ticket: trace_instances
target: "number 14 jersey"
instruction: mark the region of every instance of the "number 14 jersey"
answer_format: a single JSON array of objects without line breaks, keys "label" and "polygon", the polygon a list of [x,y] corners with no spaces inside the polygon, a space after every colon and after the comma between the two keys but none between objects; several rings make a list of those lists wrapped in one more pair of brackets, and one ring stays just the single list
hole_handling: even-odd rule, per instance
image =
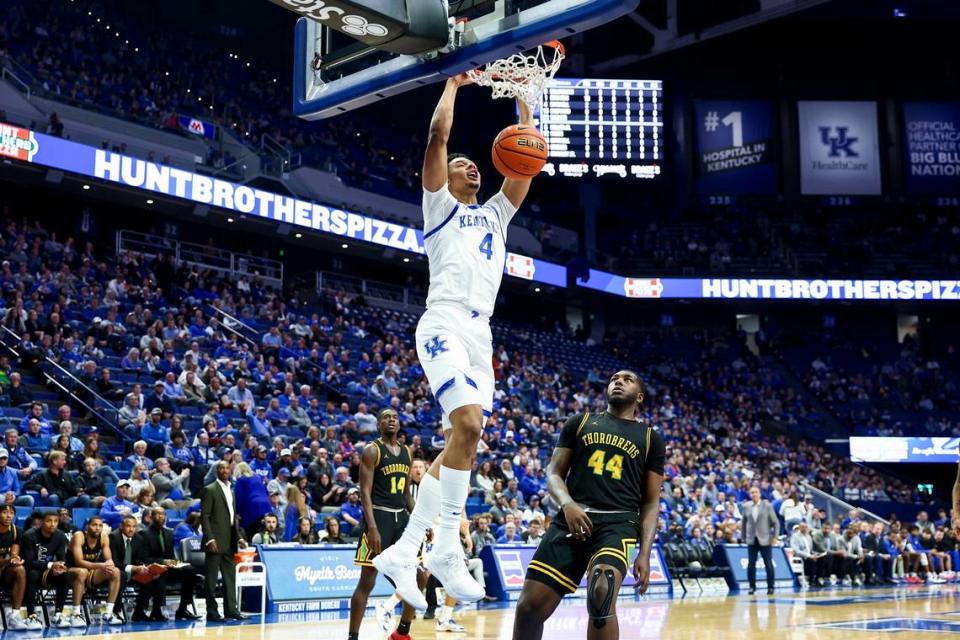
[{"label": "number 14 jersey", "polygon": [[572,499],[579,504],[596,511],[618,511],[638,513],[642,502],[645,472],[650,471],[663,475],[665,464],[665,445],[662,436],[651,427],[633,420],[622,420],[605,411],[601,414],[579,414],[568,419],[561,431],[557,447],[572,449],[573,453],[566,484]]},{"label": "number 14 jersey", "polygon": [[408,447],[401,445],[397,454],[392,453],[389,448],[379,437],[373,444],[377,447],[378,459],[375,469],[371,497],[373,505],[393,509],[406,509],[407,505],[405,491],[411,465],[411,455]]}]

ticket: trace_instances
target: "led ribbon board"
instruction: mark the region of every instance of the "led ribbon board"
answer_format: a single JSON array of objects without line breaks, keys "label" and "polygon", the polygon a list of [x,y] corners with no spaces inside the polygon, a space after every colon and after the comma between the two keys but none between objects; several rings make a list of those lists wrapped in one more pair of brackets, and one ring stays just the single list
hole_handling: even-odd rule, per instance
[{"label": "led ribbon board", "polygon": [[689,278],[626,277],[591,269],[587,280],[578,277],[578,286],[628,298],[649,299],[728,299],[751,300],[843,300],[847,301],[874,300],[960,300],[960,280],[863,280],[851,279]]},{"label": "led ribbon board", "polygon": [[[374,244],[423,255],[423,231],[336,208],[270,192],[111,152],[6,124],[0,123],[0,155],[42,166],[54,168],[159,194],[181,198],[234,212],[277,221],[326,234]],[[561,288],[566,288],[567,269],[559,264],[508,252],[503,271],[508,275]]]}]

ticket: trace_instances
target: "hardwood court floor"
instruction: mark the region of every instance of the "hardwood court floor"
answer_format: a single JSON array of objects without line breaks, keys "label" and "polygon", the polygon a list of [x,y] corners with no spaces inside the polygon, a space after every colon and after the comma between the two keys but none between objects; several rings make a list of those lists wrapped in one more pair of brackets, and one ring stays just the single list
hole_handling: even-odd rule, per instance
[{"label": "hardwood court floor", "polygon": [[[780,593],[774,596],[731,596],[678,599],[619,600],[618,607],[623,640],[694,638],[698,640],[725,639],[747,640],[763,638],[849,640],[878,638],[894,632],[896,640],[937,637],[952,633],[960,636],[960,584],[903,588],[817,591],[810,593]],[[91,627],[86,635],[110,634],[112,640],[171,640],[185,638],[217,640],[347,640],[347,622],[337,612],[270,615],[265,625],[252,621],[207,627],[202,624],[171,623],[162,628],[137,625],[114,628]],[[466,634],[436,633],[432,621],[416,621],[410,633],[415,640],[508,640],[512,637],[513,607],[503,606],[459,613],[456,618],[467,628]],[[545,640],[584,640],[588,620],[583,600],[573,600],[561,606],[545,627]],[[384,639],[371,615],[363,624],[360,640],[380,640]],[[80,635],[76,630],[45,632],[50,637]],[[5,639],[32,636],[28,633],[7,633]]]}]

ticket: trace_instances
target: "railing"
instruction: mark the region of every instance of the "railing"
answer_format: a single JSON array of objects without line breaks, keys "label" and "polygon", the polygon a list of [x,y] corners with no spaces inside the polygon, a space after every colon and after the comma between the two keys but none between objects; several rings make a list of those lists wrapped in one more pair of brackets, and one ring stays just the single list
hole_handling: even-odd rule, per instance
[{"label": "railing", "polygon": [[[798,484],[804,492],[813,496],[813,502],[816,507],[825,511],[829,521],[834,522],[837,515],[846,513],[855,509],[872,520],[881,522],[886,526],[890,525],[889,521],[871,512],[859,507],[850,504],[832,495],[822,491],[805,482],[801,481]],[[786,532],[789,537],[791,532]]]},{"label": "railing", "polygon": [[[209,303],[207,306],[221,316],[220,323],[226,330],[241,339],[253,345],[259,344],[256,341],[233,328],[233,326],[239,326],[259,337],[257,330],[241,321],[237,318]],[[223,318],[226,318],[226,322]]]},{"label": "railing", "polygon": [[217,272],[223,275],[233,275],[233,256],[231,252],[213,247],[186,242],[178,242],[176,258],[178,264],[195,265]]},{"label": "railing", "polygon": [[249,278],[259,276],[265,281],[274,284],[278,287],[282,287],[284,275],[284,266],[282,262],[266,258],[243,254],[234,254],[234,272],[239,275],[243,275]]},{"label": "railing", "polygon": [[298,152],[294,152],[288,147],[269,135],[263,134],[261,137],[261,154],[271,158],[262,165],[263,172],[275,176],[280,176],[296,169],[302,165],[302,155]]},{"label": "railing", "polygon": [[426,293],[420,290],[377,281],[363,279],[332,272],[315,272],[315,290],[319,293],[329,292],[333,293],[342,291],[348,294],[361,295],[380,306],[398,310],[417,310],[425,308]]},{"label": "railing", "polygon": [[282,262],[261,257],[235,253],[204,245],[173,240],[169,238],[120,229],[116,235],[116,250],[118,255],[128,251],[154,258],[161,252],[173,255],[178,265],[195,265],[227,276],[255,278],[259,277],[265,282],[279,288],[283,286],[284,268]]},{"label": "railing", "polygon": [[[54,375],[48,371],[40,369],[46,379],[74,401],[81,405],[99,420],[101,426],[109,427],[123,440],[132,440],[129,436],[120,429],[118,425],[97,410],[64,384]],[[113,411],[118,410],[114,404],[99,394],[49,356],[44,356],[43,360],[47,366],[52,367],[75,385],[80,387],[92,397],[97,399]],[[6,326],[0,325],[4,331],[17,342],[22,338]],[[4,342],[3,345],[19,357],[18,352]]]},{"label": "railing", "polygon": [[130,252],[137,253],[150,258],[155,258],[161,253],[176,255],[177,251],[177,242],[168,238],[130,231],[121,230],[116,233],[116,253],[118,257],[124,252]]},{"label": "railing", "polygon": [[32,94],[30,85],[26,82],[20,79],[20,77],[11,69],[5,66],[4,66],[0,75],[4,80],[11,80],[15,85],[19,86],[24,93],[25,93],[28,100],[30,99]]}]

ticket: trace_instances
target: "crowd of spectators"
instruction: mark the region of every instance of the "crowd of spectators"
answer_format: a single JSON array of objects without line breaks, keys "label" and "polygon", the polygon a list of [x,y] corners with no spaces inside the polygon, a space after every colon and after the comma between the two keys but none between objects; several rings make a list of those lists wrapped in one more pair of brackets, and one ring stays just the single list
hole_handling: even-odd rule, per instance
[{"label": "crowd of spectators", "polygon": [[[161,507],[168,510],[177,541],[197,534],[197,496],[214,478],[214,462],[225,460],[231,465],[242,523],[249,537],[265,543],[351,541],[363,516],[358,493],[360,452],[377,434],[376,410],[392,406],[400,416],[403,443],[411,447],[419,475],[444,446],[438,413],[412,343],[416,315],[370,308],[364,301],[333,290],[315,305],[254,279],[224,279],[198,265],[178,265],[172,257],[104,252],[111,243],[65,237],[35,221],[27,225],[3,220],[0,277],[3,341],[15,349],[0,357],[0,388],[7,413],[23,412],[5,435],[6,450],[0,452],[0,494],[13,505],[95,510],[111,528]],[[819,420],[808,399],[746,349],[744,335],[663,331],[631,345],[639,354],[586,344],[559,323],[552,329],[496,324],[493,333],[506,339],[495,347],[495,408],[483,431],[467,509],[472,518],[462,538],[471,559],[487,544],[537,543],[559,508],[546,488],[546,464],[564,419],[580,411],[603,411],[606,376],[617,367],[638,362],[649,392],[640,418],[658,426],[667,442],[667,483],[661,505],[660,542],[677,539],[712,545],[738,539],[739,503],[752,485],[783,509],[785,524],[795,525],[802,484],[851,501],[918,500],[907,485],[836,456],[790,430]],[[39,395],[41,374],[64,378],[59,366],[87,386],[75,386],[80,403]]]},{"label": "crowd of spectators", "polygon": [[[38,90],[74,105],[176,131],[180,128],[176,115],[183,114],[209,121],[230,132],[256,152],[264,136],[303,154],[305,161],[338,173],[358,186],[388,188],[409,193],[419,186],[417,165],[406,151],[417,140],[394,140],[389,130],[358,123],[348,117],[338,117],[336,126],[306,122],[292,115],[289,78],[278,78],[278,71],[240,60],[238,56],[217,49],[211,42],[183,34],[157,32],[124,16],[106,14],[96,2],[58,3],[39,15],[29,11],[30,3],[18,0],[7,6],[7,18],[0,27],[0,60],[7,56],[31,74]],[[206,160],[214,167],[226,167],[234,160],[215,148]]]},{"label": "crowd of spectators", "polygon": [[890,436],[917,435],[960,436],[960,404],[957,400],[957,370],[943,367],[938,359],[922,356],[916,336],[907,335],[895,351],[866,349],[848,358],[832,355],[836,351],[814,357],[803,375],[805,384],[828,407],[847,422],[854,431],[863,435]]}]

